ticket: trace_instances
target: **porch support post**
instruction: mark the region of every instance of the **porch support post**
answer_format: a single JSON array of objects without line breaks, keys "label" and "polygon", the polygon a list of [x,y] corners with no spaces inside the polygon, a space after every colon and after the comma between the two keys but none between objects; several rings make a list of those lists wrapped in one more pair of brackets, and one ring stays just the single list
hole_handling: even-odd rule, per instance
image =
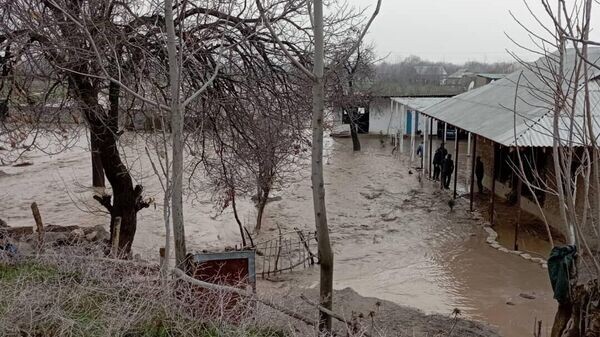
[{"label": "porch support post", "polygon": [[429,127],[426,115],[422,115],[424,122],[425,127],[422,135],[423,143],[422,153],[420,166],[422,170],[422,174],[424,174],[426,169],[425,165],[428,155],[429,155],[428,150],[428,131]]},{"label": "porch support post", "polygon": [[471,132],[468,132],[467,150],[467,156],[470,157],[471,155]]},{"label": "porch support post", "polygon": [[400,136],[400,153],[403,153],[404,151],[404,143],[405,123],[406,119],[405,114],[406,109],[404,105],[401,105],[400,118],[400,131],[401,129]]},{"label": "porch support post", "polygon": [[456,199],[457,195],[457,181],[459,162],[459,157],[458,159],[459,153],[458,133],[458,129],[459,128],[455,127],[455,155],[454,176],[454,185],[453,198]]},{"label": "porch support post", "polygon": [[497,176],[496,163],[497,157],[496,150],[497,146],[495,142],[493,145],[493,161],[492,168],[493,172],[492,177],[492,183],[490,205],[490,224],[493,226],[495,222],[495,202],[496,182]]},{"label": "porch support post", "polygon": [[394,100],[390,97],[390,122],[388,126],[388,138],[392,139],[394,138],[394,134],[393,136],[390,131],[391,121],[393,121],[394,113],[394,108],[395,104]]},{"label": "porch support post", "polygon": [[430,180],[432,177],[432,165],[433,151],[432,153],[433,147],[433,134],[432,130],[433,124],[433,119],[434,118],[430,117],[429,122],[429,128],[430,132],[428,138],[429,136],[429,155],[428,159],[429,175]]},{"label": "porch support post", "polygon": [[447,140],[447,124],[448,123],[444,122],[444,131],[443,140],[445,144]]},{"label": "porch support post", "polygon": [[474,186],[475,180],[474,182],[475,171],[477,152],[477,135],[474,135],[473,140],[473,154],[471,157],[471,164],[470,191],[470,209],[471,213],[473,211],[474,195]]},{"label": "porch support post", "polygon": [[415,139],[417,126],[416,123],[417,117],[416,119],[417,114],[417,110],[412,110],[411,113],[411,139],[410,145],[411,147],[410,152],[411,164],[414,160],[415,152]]},{"label": "porch support post", "polygon": [[519,177],[518,179],[517,190],[517,208],[518,206],[517,215],[517,220],[515,226],[514,246],[514,250],[519,250],[518,243],[518,237],[522,211],[521,210],[521,205],[522,185],[522,181]]}]

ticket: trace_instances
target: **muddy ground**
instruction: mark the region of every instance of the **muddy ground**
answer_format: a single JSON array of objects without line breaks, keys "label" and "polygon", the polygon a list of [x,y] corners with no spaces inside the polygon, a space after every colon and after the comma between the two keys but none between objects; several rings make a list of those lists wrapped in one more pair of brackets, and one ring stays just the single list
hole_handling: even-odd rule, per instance
[{"label": "muddy ground", "polygon": [[[350,336],[361,336],[360,332],[365,332],[371,336],[406,337],[450,336],[473,337],[496,337],[500,336],[495,328],[479,322],[463,319],[460,314],[456,315],[426,314],[419,310],[377,298],[362,296],[350,288],[334,290],[334,306],[339,314],[353,324],[349,327],[334,318],[334,329],[343,336],[348,332],[355,332]],[[298,297],[303,295],[315,304],[318,298],[318,289],[307,289],[291,288],[282,283],[277,283],[263,284],[261,289],[266,290],[289,308],[294,308],[294,311],[308,318],[317,319],[315,307]],[[313,335],[316,328],[302,325],[280,314],[280,319],[300,330],[298,335]]]},{"label": "muddy ground", "polygon": [[[350,287],[363,297],[375,297],[448,318],[455,308],[461,309],[462,317],[482,321],[497,327],[503,336],[530,336],[535,319],[541,319],[546,327],[551,323],[555,308],[546,271],[538,265],[491,248],[485,242],[485,235],[480,222],[468,210],[468,201],[460,198],[453,212],[448,206],[450,194],[440,190],[436,184],[426,180],[418,181],[418,174],[405,157],[398,159],[391,155],[391,146],[386,141],[383,146],[378,138],[363,138],[363,152],[352,153],[350,139],[334,139],[326,137],[325,174],[328,214],[335,254],[335,288],[339,290]],[[0,168],[7,175],[0,177],[0,217],[13,226],[32,225],[29,203],[37,201],[45,222],[64,225],[79,224],[92,226],[107,223],[107,217],[90,196],[91,171],[87,143],[83,142],[72,150],[50,157],[42,153],[28,152],[23,159],[32,162],[31,166],[18,167],[6,166]],[[214,249],[239,243],[239,235],[231,211],[216,212],[210,195],[189,194],[185,204],[186,233],[190,250]],[[138,234],[133,246],[136,252],[151,258],[157,256],[158,248],[164,245],[164,230],[162,220],[162,193],[144,154],[144,145],[131,138],[125,154],[137,183],[144,184],[146,195],[155,198],[157,205],[139,212]],[[305,165],[299,171],[293,181],[274,194],[282,199],[268,204],[260,239],[276,235],[277,223],[285,229],[297,228],[314,229],[309,167]],[[283,275],[287,282],[275,284],[283,291],[310,292],[317,288],[318,270],[314,268]],[[251,228],[256,213],[250,202],[241,200],[240,204],[242,220]],[[273,290],[273,284],[260,283],[259,289]],[[520,294],[531,294],[535,299],[522,298]]]}]

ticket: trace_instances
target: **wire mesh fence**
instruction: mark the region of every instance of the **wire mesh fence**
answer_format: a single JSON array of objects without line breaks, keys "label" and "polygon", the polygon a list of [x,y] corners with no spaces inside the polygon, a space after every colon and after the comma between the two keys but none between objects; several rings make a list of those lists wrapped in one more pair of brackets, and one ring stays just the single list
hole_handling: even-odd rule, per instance
[{"label": "wire mesh fence", "polygon": [[318,263],[316,232],[296,229],[285,233],[280,233],[277,237],[264,241],[255,244],[256,254],[256,273],[263,278],[282,273],[305,268]]}]

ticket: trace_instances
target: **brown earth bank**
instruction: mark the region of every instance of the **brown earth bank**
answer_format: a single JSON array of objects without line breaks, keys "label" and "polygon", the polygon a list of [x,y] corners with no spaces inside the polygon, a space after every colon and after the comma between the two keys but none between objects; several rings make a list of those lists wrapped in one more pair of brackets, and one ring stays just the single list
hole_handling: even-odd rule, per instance
[{"label": "brown earth bank", "polygon": [[[400,336],[405,337],[448,336],[481,337],[491,337],[500,336],[497,330],[483,323],[462,318],[459,312],[450,315],[426,314],[419,310],[377,298],[362,296],[351,288],[345,288],[334,291],[334,306],[336,313],[340,314],[358,330],[365,332],[371,336]],[[266,281],[259,284],[259,290],[268,293],[303,315],[309,317],[315,316],[315,308],[300,297],[303,295],[313,303],[318,301],[318,288],[308,289],[291,288],[283,283]],[[334,321],[335,330],[342,333],[351,329],[339,321]]]}]

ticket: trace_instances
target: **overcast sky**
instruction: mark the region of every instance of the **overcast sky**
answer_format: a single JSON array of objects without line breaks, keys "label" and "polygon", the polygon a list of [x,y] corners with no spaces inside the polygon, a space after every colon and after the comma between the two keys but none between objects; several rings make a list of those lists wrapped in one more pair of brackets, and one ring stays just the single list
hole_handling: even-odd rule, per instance
[{"label": "overcast sky", "polygon": [[[539,26],[530,15],[522,0],[383,0],[381,11],[370,29],[368,40],[374,42],[378,56],[388,56],[386,61],[395,62],[409,55],[415,55],[434,61],[444,61],[460,63],[471,60],[492,62],[513,60],[506,50],[512,50],[529,61],[537,58],[515,46],[504,34],[509,34],[512,38],[531,47],[533,43],[528,39],[527,34],[510,15],[509,10],[522,22],[540,32]],[[592,38],[600,39],[600,9],[595,6],[596,21],[592,15],[592,30]],[[369,7],[372,11],[377,0],[347,0],[359,8]],[[526,0],[530,7],[547,21],[539,0]]]}]

